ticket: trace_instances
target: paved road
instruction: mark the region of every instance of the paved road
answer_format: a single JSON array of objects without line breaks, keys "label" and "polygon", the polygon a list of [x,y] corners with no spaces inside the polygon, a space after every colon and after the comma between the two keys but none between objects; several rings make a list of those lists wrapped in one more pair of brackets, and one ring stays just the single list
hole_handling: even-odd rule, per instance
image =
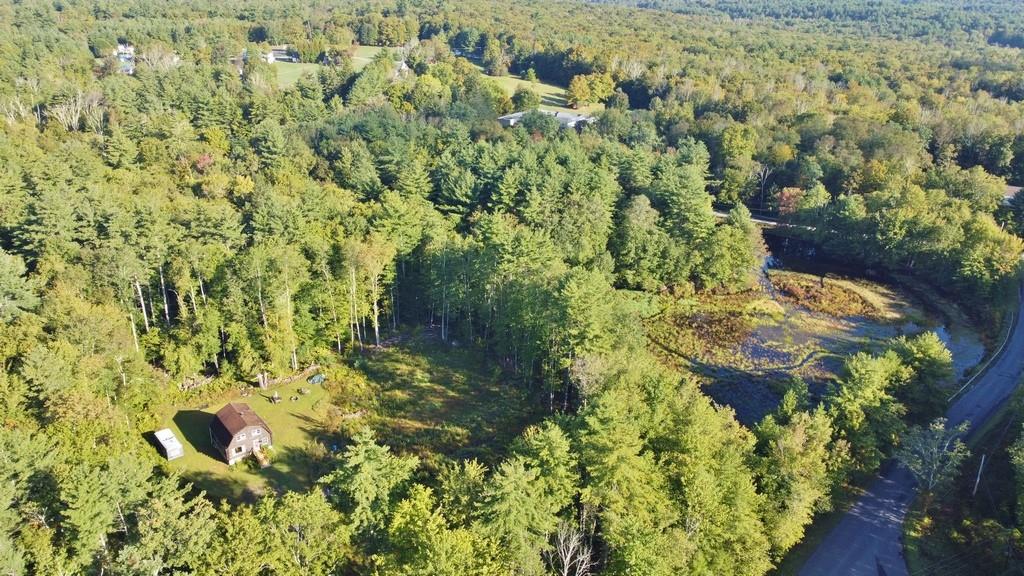
[{"label": "paved road", "polygon": [[[837,575],[904,576],[908,574],[902,551],[902,523],[915,491],[915,482],[910,472],[898,464],[889,464],[858,501],[846,514],[821,544],[800,571],[801,576]],[[1019,321],[1024,312],[1024,298],[1021,298],[1021,307],[1014,316],[1012,331],[1000,355],[995,358],[977,381],[950,406],[946,415],[951,427],[967,420],[975,428],[991,416],[1012,393],[1024,373],[1024,322]]]}]

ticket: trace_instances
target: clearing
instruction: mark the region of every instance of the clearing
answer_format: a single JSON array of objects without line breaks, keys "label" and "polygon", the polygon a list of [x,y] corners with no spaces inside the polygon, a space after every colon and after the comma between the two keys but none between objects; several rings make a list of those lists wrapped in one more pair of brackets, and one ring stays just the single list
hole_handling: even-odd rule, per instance
[{"label": "clearing", "polygon": [[[592,104],[575,109],[570,107],[566,99],[566,90],[561,87],[539,81],[532,83],[515,75],[487,76],[498,84],[510,97],[522,85],[540,95],[542,109],[585,114],[592,114],[604,109],[604,104]],[[307,72],[317,73],[321,65],[314,63],[300,63],[276,62],[271,65],[276,69],[278,86],[283,89],[293,87],[301,75]],[[358,46],[351,53],[353,68],[357,73],[367,66],[381,51],[388,51],[397,62],[400,57],[398,48],[374,46]],[[478,64],[474,65],[483,72],[483,68]]]},{"label": "clearing", "polygon": [[537,93],[541,99],[540,109],[585,114],[592,114],[604,109],[604,104],[591,104],[574,109],[569,106],[566,97],[566,90],[561,87],[539,81],[532,83],[516,75],[496,76],[490,76],[483,72],[483,67],[478,64],[474,64],[479,70],[505,90],[509,96],[513,95],[518,88],[523,86]]},{"label": "clearing", "polygon": [[429,336],[409,337],[404,344],[370,352],[361,369],[375,391],[376,409],[367,411],[365,422],[375,430],[379,438],[400,452],[417,454],[427,468],[435,468],[450,458],[475,458],[486,464],[496,463],[510,443],[529,424],[539,420],[542,403],[533,398],[520,386],[511,384],[496,363],[483,360],[478,350],[451,347]]},{"label": "clearing", "polygon": [[[300,76],[307,72],[317,73],[321,65],[316,63],[305,63],[275,62],[271,65],[276,69],[278,86],[283,89],[293,87]],[[376,55],[385,50],[391,53],[395,59],[399,56],[398,49],[373,46],[358,46],[351,53],[353,70],[357,72],[362,70],[373,60]]]},{"label": "clearing", "polygon": [[[378,441],[401,453],[419,455],[426,469],[435,469],[451,458],[475,458],[488,465],[498,461],[513,438],[538,418],[542,404],[517,385],[510,384],[498,365],[487,361],[475,350],[450,347],[427,333],[406,334],[381,348],[352,354],[346,364],[324,369],[327,380],[323,385],[308,384],[304,379],[265,390],[249,387],[244,398],[240,389],[233,390],[202,406],[180,406],[165,423],[185,445],[185,456],[165,464],[217,500],[251,501],[266,493],[306,489],[333,466],[335,454],[342,451],[353,433],[369,425],[376,432]],[[274,434],[270,468],[260,469],[251,458],[229,467],[211,445],[208,428],[215,412],[230,401],[247,402],[267,423]],[[276,390],[283,400],[275,405],[268,400]],[[310,394],[300,395],[299,388],[308,388]]]},{"label": "clearing", "polygon": [[399,49],[397,48],[374,46],[357,46],[354,50],[350,52],[353,66],[353,68],[356,72],[360,71],[364,68],[382,51],[389,51],[392,55],[392,59],[397,62],[400,58]]},{"label": "clearing", "polygon": [[320,67],[320,64],[312,63],[303,63],[275,62],[271,65],[276,69],[278,86],[283,89],[293,87],[301,75],[307,72],[316,74]]},{"label": "clearing", "polygon": [[[314,444],[321,429],[320,422],[327,412],[329,392],[321,385],[312,385],[302,380],[265,391],[250,387],[248,397],[236,390],[207,405],[179,409],[168,424],[185,446],[185,455],[167,464],[216,499],[251,500],[270,490],[298,490],[310,485],[316,479],[312,474],[318,451]],[[268,468],[260,470],[250,458],[229,467],[210,442],[209,426],[217,410],[232,401],[248,403],[267,423],[273,435],[273,449],[266,450],[273,464]],[[270,402],[274,390],[283,398],[278,404]],[[309,388],[309,394],[301,395],[298,388]]]}]

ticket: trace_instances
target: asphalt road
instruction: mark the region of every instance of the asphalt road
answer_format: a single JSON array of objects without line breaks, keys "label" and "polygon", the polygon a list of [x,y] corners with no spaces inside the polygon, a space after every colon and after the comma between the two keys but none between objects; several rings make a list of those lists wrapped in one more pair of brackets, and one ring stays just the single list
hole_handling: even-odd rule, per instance
[{"label": "asphalt road", "polygon": [[[851,509],[844,515],[799,572],[801,576],[835,575],[906,576],[908,572],[902,550],[902,524],[916,488],[912,475],[902,466],[890,463]],[[1011,394],[1024,373],[1024,322],[1019,321],[1024,312],[1024,297],[1014,317],[1014,325],[1002,351],[966,392],[959,396],[946,412],[950,427],[966,421],[975,429],[992,415]]]}]

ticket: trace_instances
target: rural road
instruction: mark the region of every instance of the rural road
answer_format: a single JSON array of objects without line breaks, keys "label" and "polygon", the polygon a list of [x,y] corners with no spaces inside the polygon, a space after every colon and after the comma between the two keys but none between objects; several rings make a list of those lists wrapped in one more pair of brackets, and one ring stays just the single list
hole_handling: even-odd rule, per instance
[{"label": "rural road", "polygon": [[[799,572],[801,576],[841,575],[906,576],[908,572],[902,549],[902,523],[915,491],[915,482],[911,474],[901,465],[889,462],[865,493],[832,530]],[[1024,322],[1019,321],[1024,311],[1024,296],[1014,317],[1011,331],[1000,354],[996,356],[970,389],[958,397],[945,413],[950,427],[966,421],[975,429],[993,414],[1012,393],[1024,372]]]}]

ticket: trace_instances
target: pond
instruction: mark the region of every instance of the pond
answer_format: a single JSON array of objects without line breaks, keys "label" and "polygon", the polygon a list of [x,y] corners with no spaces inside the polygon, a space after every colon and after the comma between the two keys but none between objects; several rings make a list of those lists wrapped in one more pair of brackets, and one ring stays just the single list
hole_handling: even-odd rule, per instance
[{"label": "pond", "polygon": [[[933,291],[903,279],[826,260],[799,243],[768,242],[774,253],[767,261],[760,289],[750,292],[742,306],[733,305],[725,314],[742,315],[744,323],[727,316],[736,334],[685,349],[686,364],[704,376],[704,391],[718,403],[732,407],[743,424],[753,425],[774,409],[788,381],[796,376],[805,380],[816,397],[826,392],[828,384],[841,373],[844,358],[860,350],[879,351],[894,337],[935,331],[951,351],[956,379],[960,380],[985,357],[985,341],[960,308]],[[673,328],[684,332],[695,323],[685,319],[675,322]],[[714,300],[703,305],[718,306]]]},{"label": "pond", "polygon": [[876,325],[868,319],[860,319],[859,331],[878,338],[889,338],[901,335],[914,335],[927,331],[934,331],[946,345],[953,357],[955,377],[959,380],[984,359],[986,350],[984,337],[966,314],[956,303],[909,278],[891,275],[879,270],[858,267],[821,256],[810,244],[766,234],[765,239],[771,251],[765,265],[771,269],[792,271],[822,277],[838,277],[862,284],[871,284],[887,293],[889,298],[901,301],[902,309],[897,311],[906,321],[898,325]]}]

